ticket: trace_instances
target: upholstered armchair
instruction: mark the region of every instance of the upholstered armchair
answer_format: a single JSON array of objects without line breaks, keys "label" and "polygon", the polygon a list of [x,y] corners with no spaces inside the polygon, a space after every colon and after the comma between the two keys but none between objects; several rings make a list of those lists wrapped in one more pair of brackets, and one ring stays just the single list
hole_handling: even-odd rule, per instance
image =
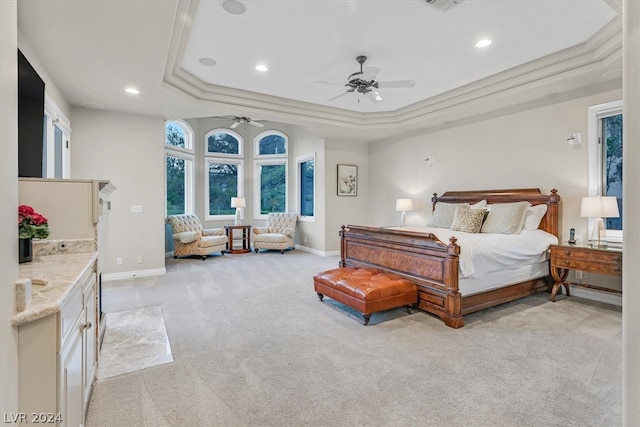
[{"label": "upholstered armchair", "polygon": [[222,228],[204,229],[198,217],[192,214],[183,214],[179,215],[171,215],[166,218],[166,222],[171,226],[174,245],[174,257],[195,255],[201,256],[203,260],[209,255],[215,252],[223,252],[226,248],[228,240],[225,232]]},{"label": "upholstered armchair", "polygon": [[265,227],[253,227],[253,243],[256,254],[259,249],[267,249],[280,250],[282,254],[288,248],[295,248],[295,230],[298,214],[294,213],[268,213]]}]

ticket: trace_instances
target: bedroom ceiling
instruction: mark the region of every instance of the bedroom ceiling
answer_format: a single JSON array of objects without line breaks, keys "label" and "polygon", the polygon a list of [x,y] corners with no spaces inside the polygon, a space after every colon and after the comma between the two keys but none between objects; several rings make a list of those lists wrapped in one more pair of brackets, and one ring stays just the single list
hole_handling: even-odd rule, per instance
[{"label": "bedroom ceiling", "polygon": [[[618,70],[621,66],[620,2],[592,0],[504,0],[466,0],[445,12],[421,0],[269,1],[140,1],[112,2],[96,0],[76,1],[50,1],[20,0],[18,6],[20,45],[27,56],[31,48],[71,105],[101,105],[108,110],[181,118],[233,115],[303,125],[320,136],[370,140],[415,132],[523,106],[621,86]],[[417,82],[414,88],[379,88],[383,101],[375,104],[353,93],[331,102],[326,101],[346,90],[343,86],[314,83],[318,80],[346,84],[348,75],[359,70],[357,55],[367,55],[367,63],[381,68],[375,80],[387,81],[411,79]],[[481,49],[474,46],[479,39],[491,39],[493,44]],[[224,10],[226,6],[245,8],[244,14],[233,14]],[[126,86],[135,86],[141,93],[134,96],[123,91]],[[260,62],[270,67],[265,73],[254,69]]]}]

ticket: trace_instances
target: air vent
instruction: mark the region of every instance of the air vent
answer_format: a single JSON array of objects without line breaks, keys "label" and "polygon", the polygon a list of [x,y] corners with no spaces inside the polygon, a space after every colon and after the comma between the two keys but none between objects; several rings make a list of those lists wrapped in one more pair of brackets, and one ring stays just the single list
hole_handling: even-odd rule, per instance
[{"label": "air vent", "polygon": [[448,11],[454,7],[460,4],[464,0],[421,0],[421,1],[442,11]]}]

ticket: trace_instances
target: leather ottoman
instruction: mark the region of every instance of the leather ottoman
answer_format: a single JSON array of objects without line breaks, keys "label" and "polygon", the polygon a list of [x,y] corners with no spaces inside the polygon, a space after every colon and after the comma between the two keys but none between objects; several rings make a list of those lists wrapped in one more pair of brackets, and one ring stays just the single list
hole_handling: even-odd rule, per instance
[{"label": "leather ottoman", "polygon": [[325,295],[350,307],[362,313],[364,320],[364,325],[368,324],[372,313],[403,306],[407,306],[410,313],[411,307],[417,303],[418,297],[417,286],[408,280],[396,275],[371,269],[348,267],[342,267],[315,274],[314,277],[314,287],[321,302]]}]

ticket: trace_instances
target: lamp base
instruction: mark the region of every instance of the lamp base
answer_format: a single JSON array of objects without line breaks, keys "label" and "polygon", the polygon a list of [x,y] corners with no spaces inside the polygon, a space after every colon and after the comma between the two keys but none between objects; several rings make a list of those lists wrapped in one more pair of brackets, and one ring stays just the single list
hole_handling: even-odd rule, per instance
[{"label": "lamp base", "polygon": [[606,235],[604,226],[604,222],[602,218],[595,218],[595,222],[591,237],[590,239],[592,246],[597,247],[606,247],[607,243],[606,239]]},{"label": "lamp base", "polygon": [[406,211],[402,211],[401,222],[401,226],[404,227],[406,226]]},{"label": "lamp base", "polygon": [[240,213],[240,209],[238,208],[236,208],[234,224],[235,225],[237,226],[242,224]]}]

